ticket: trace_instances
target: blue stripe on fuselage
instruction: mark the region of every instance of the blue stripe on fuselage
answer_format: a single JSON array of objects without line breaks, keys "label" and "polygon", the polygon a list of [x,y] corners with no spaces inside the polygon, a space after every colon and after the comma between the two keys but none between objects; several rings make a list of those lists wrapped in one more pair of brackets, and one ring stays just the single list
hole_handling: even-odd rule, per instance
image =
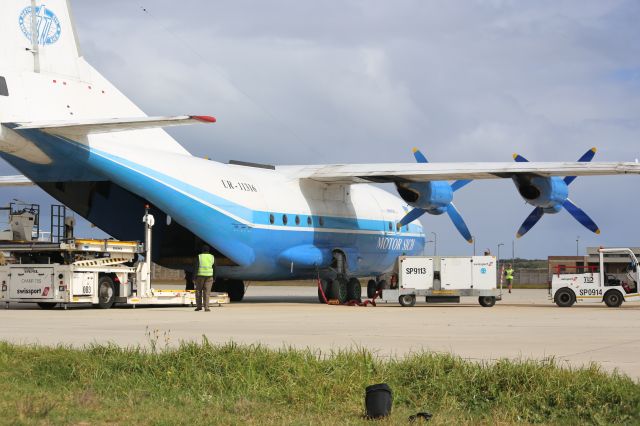
[{"label": "blue stripe on fuselage", "polygon": [[[385,232],[388,222],[378,220],[336,217],[324,217],[324,228],[318,227],[319,216],[312,216],[314,227],[306,227],[306,215],[300,228],[293,224],[295,214],[291,214],[289,230],[257,228],[251,225],[269,225],[269,212],[255,211],[133,162],[83,145],[71,140],[62,139],[80,149],[78,158],[120,185],[137,194],[146,198],[177,221],[239,264],[243,268],[220,268],[221,276],[234,276],[246,279],[280,279],[306,276],[314,271],[295,271],[278,264],[276,260],[278,254],[290,248],[309,244],[324,248],[343,248],[347,251],[356,251],[355,258],[350,261],[350,272],[356,275],[377,275],[388,269],[397,255],[402,253],[411,254],[421,253],[424,246],[424,238],[396,232]],[[51,145],[58,143],[60,138],[37,131],[40,144],[46,138]],[[421,228],[411,224],[410,232],[421,232]],[[233,216],[247,222],[243,223],[237,220]]]}]

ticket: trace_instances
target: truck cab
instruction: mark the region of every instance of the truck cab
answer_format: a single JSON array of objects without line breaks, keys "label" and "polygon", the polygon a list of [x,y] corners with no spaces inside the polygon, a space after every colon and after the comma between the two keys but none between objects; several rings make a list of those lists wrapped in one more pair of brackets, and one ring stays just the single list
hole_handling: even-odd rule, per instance
[{"label": "truck cab", "polygon": [[[571,307],[575,302],[592,303],[604,303],[609,307],[619,307],[625,301],[640,301],[640,296],[638,287],[639,281],[639,271],[638,260],[632,250],[628,248],[600,248],[598,252],[600,264],[575,267],[558,265],[552,277],[551,284],[551,297],[556,304],[561,307]],[[614,270],[614,263],[619,266]]]}]

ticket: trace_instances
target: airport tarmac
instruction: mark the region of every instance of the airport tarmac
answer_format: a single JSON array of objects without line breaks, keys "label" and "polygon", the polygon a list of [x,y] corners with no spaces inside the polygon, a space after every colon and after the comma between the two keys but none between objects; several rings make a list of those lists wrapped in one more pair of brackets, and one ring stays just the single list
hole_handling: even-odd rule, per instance
[{"label": "airport tarmac", "polygon": [[412,308],[404,308],[394,304],[364,307],[328,306],[317,303],[316,288],[285,286],[271,287],[253,286],[248,289],[244,302],[211,309],[210,313],[196,312],[187,307],[151,308],[118,308],[107,310],[85,308],[45,311],[31,305],[12,305],[10,310],[0,309],[0,339],[17,343],[63,344],[76,345],[111,342],[120,345],[149,345],[149,333],[160,335],[159,346],[174,345],[187,340],[201,340],[204,334],[211,342],[261,343],[276,348],[287,346],[317,349],[325,353],[341,348],[367,347],[381,357],[398,356],[423,350],[453,353],[470,360],[521,359],[528,358],[541,359],[553,357],[562,365],[578,366],[596,362],[609,371],[618,369],[636,379],[640,379],[640,337],[636,328],[640,319],[640,304],[629,303],[616,310],[603,305],[578,305],[571,308],[558,308],[547,299],[547,290],[516,290],[493,308],[481,308],[475,299],[467,298],[459,305],[433,305],[419,304]]}]

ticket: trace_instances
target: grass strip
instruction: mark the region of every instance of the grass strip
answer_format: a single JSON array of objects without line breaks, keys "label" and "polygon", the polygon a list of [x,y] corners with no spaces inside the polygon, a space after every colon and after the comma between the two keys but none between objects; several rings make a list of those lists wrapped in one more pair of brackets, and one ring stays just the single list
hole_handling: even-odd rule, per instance
[{"label": "grass strip", "polygon": [[325,354],[308,350],[272,349],[257,345],[243,346],[235,344],[212,345],[205,338],[202,343],[184,343],[177,348],[151,349],[96,345],[83,348],[23,346],[0,342],[0,424],[297,424],[365,424],[363,413],[364,387],[386,381],[394,391],[394,406],[391,418],[375,424],[405,424],[408,416],[418,411],[428,411],[435,414],[430,424],[640,424],[640,384],[623,375],[605,373],[595,365],[581,369],[559,368],[554,361],[502,361],[479,364],[450,355],[423,353],[391,360],[380,360],[367,350],[356,349]]}]

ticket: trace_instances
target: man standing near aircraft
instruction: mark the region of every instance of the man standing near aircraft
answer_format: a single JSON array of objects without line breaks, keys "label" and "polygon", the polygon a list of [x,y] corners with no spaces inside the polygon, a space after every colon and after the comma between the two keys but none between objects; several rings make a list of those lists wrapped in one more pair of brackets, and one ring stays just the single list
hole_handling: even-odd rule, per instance
[{"label": "man standing near aircraft", "polygon": [[196,290],[196,307],[195,311],[202,311],[203,305],[205,313],[210,311],[209,305],[210,295],[214,279],[214,256],[210,253],[210,249],[208,245],[204,245],[196,260],[195,268],[196,274],[195,286]]},{"label": "man standing near aircraft", "polygon": [[514,270],[512,266],[512,264],[508,264],[508,265],[504,272],[505,274],[506,279],[508,288],[508,292],[511,293],[512,291],[512,285],[514,277],[513,274],[514,274]]}]

